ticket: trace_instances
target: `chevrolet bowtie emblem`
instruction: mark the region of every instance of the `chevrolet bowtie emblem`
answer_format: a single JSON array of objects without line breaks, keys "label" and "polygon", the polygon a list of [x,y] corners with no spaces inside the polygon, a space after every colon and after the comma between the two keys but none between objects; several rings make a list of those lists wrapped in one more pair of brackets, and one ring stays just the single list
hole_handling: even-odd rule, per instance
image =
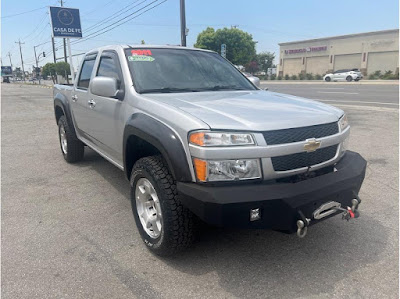
[{"label": "chevrolet bowtie emblem", "polygon": [[306,144],[304,144],[304,150],[307,152],[313,152],[317,150],[321,146],[321,142],[316,140],[315,138],[311,138],[306,140]]}]

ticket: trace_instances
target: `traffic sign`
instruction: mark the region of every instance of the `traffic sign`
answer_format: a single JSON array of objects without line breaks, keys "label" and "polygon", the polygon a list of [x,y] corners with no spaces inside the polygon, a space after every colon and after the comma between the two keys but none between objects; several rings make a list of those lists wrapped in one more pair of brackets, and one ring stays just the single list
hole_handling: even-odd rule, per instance
[{"label": "traffic sign", "polygon": [[80,18],[79,9],[70,8],[62,7],[50,7],[50,16],[52,28],[52,33],[53,37],[74,38],[82,38],[82,32]]},{"label": "traffic sign", "polygon": [[225,58],[226,58],[226,44],[221,44],[221,56]]}]

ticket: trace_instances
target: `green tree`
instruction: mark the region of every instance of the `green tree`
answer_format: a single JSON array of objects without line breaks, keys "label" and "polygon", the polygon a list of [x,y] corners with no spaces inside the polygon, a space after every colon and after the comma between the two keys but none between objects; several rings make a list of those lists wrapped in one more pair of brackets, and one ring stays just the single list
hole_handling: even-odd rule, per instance
[{"label": "green tree", "polygon": [[226,58],[234,64],[239,65],[243,65],[248,63],[253,60],[256,54],[255,46],[255,42],[253,40],[252,35],[237,28],[227,28],[219,29],[215,31],[213,27],[209,27],[198,35],[196,44],[194,46],[198,48],[207,49],[215,51],[220,53],[221,49],[221,44],[226,44]]},{"label": "green tree", "polygon": [[55,82],[56,75],[56,71],[55,64],[53,63],[47,63],[47,64],[43,66],[42,71],[42,75],[45,77],[51,77],[51,78],[54,84]]},{"label": "green tree", "polygon": [[67,78],[68,75],[70,75],[70,65],[68,63],[64,62],[57,62],[55,65],[55,69],[56,73],[64,77],[65,78]]},{"label": "green tree", "polygon": [[275,53],[267,52],[262,52],[257,54],[255,59],[257,62],[260,70],[265,72],[267,73],[268,68],[272,68],[273,66],[273,62],[275,58]]}]

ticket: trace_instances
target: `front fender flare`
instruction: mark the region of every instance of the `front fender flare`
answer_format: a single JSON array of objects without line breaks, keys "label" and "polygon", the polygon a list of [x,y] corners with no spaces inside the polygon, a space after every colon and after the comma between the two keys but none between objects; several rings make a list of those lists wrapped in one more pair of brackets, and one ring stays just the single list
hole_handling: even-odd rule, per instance
[{"label": "front fender flare", "polygon": [[176,181],[185,182],[192,182],[192,176],[184,147],[179,137],[173,130],[164,124],[150,116],[140,113],[136,113],[130,117],[125,126],[123,140],[123,156],[125,175],[129,180],[130,172],[127,161],[127,143],[130,136],[134,135],[144,140],[155,147],[163,156],[167,163],[172,174]]}]

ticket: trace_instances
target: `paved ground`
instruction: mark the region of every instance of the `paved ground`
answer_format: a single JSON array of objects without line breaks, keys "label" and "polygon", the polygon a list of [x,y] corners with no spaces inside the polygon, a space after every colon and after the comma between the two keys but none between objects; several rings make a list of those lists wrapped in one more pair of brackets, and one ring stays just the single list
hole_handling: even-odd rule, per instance
[{"label": "paved ground", "polygon": [[[255,230],[209,230],[203,233],[200,241],[193,249],[174,258],[163,259],[152,256],[142,244],[131,214],[128,197],[129,187],[122,172],[90,150],[85,152],[85,161],[76,165],[67,165],[61,156],[52,108],[51,89],[2,83],[2,271],[1,288],[3,298],[235,298],[398,298],[398,190],[398,106],[382,104],[395,102],[393,92],[377,92],[374,100],[369,95],[374,89],[358,89],[360,103],[353,103],[354,95],[342,94],[336,104],[348,113],[352,128],[350,147],[363,155],[369,162],[366,179],[360,195],[363,200],[361,208],[362,217],[355,221],[347,223],[336,217],[311,228],[305,240],[271,231]],[[289,93],[321,97],[319,90],[308,90],[300,86]],[[334,100],[334,95],[322,94],[325,99]],[[378,103],[363,103],[362,94],[369,101]]]},{"label": "paved ground", "polygon": [[328,83],[322,82],[318,83],[314,83],[307,82],[307,84],[297,83],[289,83],[287,84],[279,82],[264,81],[261,86],[263,88],[268,87],[270,91],[275,91],[314,99],[318,99],[331,104],[335,103],[346,104],[367,104],[376,106],[377,105],[385,107],[398,107],[399,101],[399,85],[384,85],[366,84],[362,85],[356,82],[348,83]]}]

